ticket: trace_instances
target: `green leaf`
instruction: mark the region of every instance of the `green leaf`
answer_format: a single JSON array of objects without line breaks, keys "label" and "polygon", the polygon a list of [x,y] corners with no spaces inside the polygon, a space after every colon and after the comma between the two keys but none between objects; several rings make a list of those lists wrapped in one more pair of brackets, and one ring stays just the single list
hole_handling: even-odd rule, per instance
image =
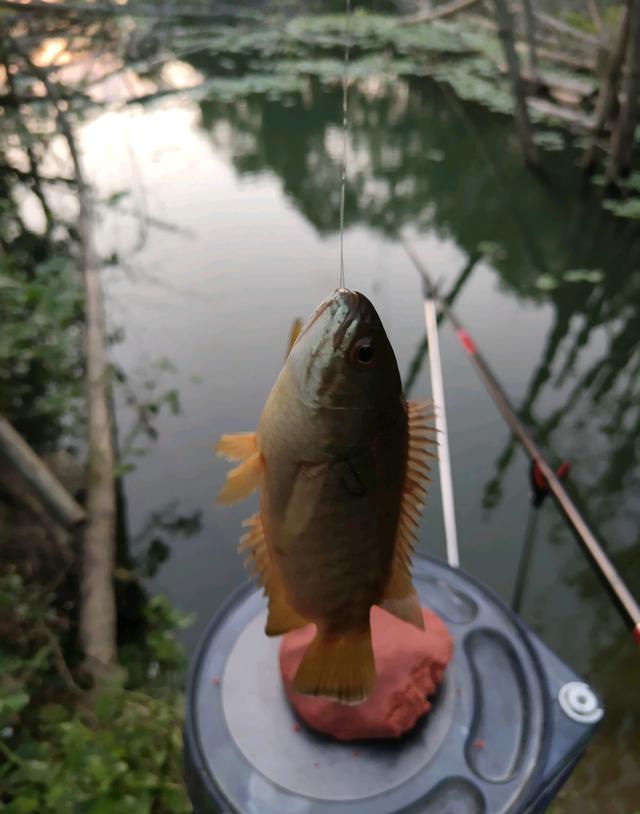
[{"label": "green leaf", "polygon": [[15,715],[28,705],[30,698],[29,694],[22,690],[18,690],[6,695],[0,697],[0,716],[4,715],[7,716]]},{"label": "green leaf", "polygon": [[30,795],[25,795],[24,793],[5,806],[4,805],[2,810],[4,814],[31,814],[34,812],[39,812],[41,808],[39,799]]},{"label": "green leaf", "polygon": [[539,276],[535,282],[535,287],[542,291],[549,291],[553,290],[558,287],[559,283],[554,277],[548,274],[544,274]]},{"label": "green leaf", "polygon": [[604,275],[602,271],[598,269],[574,269],[566,271],[563,275],[563,279],[568,282],[586,282],[595,284],[602,282],[604,278]]},{"label": "green leaf", "polygon": [[534,133],[534,142],[543,149],[556,151],[564,149],[565,145],[565,141],[562,135],[556,131],[542,131],[540,130]]},{"label": "green leaf", "polygon": [[634,197],[623,200],[606,200],[603,205],[606,208],[613,212],[616,216],[633,219],[640,219],[640,197]]}]

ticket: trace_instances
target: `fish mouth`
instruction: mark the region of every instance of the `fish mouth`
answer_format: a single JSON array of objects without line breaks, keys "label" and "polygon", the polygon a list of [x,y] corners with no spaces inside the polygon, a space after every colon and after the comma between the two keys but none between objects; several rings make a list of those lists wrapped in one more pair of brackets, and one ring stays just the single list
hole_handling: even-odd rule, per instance
[{"label": "fish mouth", "polygon": [[342,320],[335,328],[333,336],[333,344],[334,350],[340,348],[348,330],[355,320],[358,320],[361,302],[361,295],[357,292],[351,291],[347,289],[338,289],[334,294],[334,300],[337,304],[336,314],[342,311]]},{"label": "fish mouth", "polygon": [[311,331],[316,324],[325,314],[330,308],[331,312],[331,321],[338,314],[344,315],[338,328],[341,333],[342,339],[349,325],[357,316],[360,299],[363,295],[347,289],[341,288],[335,291],[323,301],[319,305],[301,330],[297,341]]},{"label": "fish mouth", "polygon": [[319,406],[341,408],[350,407],[351,402],[341,405],[341,393],[345,372],[344,359],[356,337],[363,332],[368,333],[367,325],[373,326],[378,318],[370,301],[363,294],[344,288],[336,290],[320,304],[300,333],[290,356],[290,365],[296,376],[300,390],[300,398],[303,403],[315,407]]},{"label": "fish mouth", "polygon": [[333,339],[334,350],[341,349],[345,351],[353,339],[353,331],[348,330],[353,326],[361,333],[366,333],[379,325],[379,318],[374,307],[368,298],[362,293],[339,288],[334,295],[344,315],[340,324],[336,326]]}]

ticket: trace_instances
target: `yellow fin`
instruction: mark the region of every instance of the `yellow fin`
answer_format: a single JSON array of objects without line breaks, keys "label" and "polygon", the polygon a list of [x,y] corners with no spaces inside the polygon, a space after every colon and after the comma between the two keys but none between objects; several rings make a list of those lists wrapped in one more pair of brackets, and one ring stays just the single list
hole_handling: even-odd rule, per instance
[{"label": "yellow fin", "polygon": [[285,360],[287,358],[301,331],[303,326],[303,322],[300,318],[296,318],[293,322],[291,327],[287,351],[285,356]]},{"label": "yellow fin", "polygon": [[267,592],[269,596],[269,605],[267,622],[265,628],[266,635],[271,636],[277,636],[307,625],[308,621],[295,611],[288,602],[284,594],[280,580],[276,577],[275,579],[272,578],[270,586]]},{"label": "yellow fin", "polygon": [[433,417],[433,407],[430,401],[424,402],[410,402],[408,406],[409,430],[408,456],[403,495],[394,548],[394,556],[390,575],[381,601],[380,606],[402,620],[413,624],[420,629],[424,628],[423,618],[418,598],[413,585],[410,569],[416,538],[416,531],[426,495],[425,482],[429,480],[428,474],[430,469],[426,459],[433,454],[435,428],[430,424]]},{"label": "yellow fin", "polygon": [[256,437],[256,432],[247,433],[227,434],[221,436],[215,448],[215,452],[220,456],[225,458],[230,461],[241,461],[251,456],[257,450]]},{"label": "yellow fin", "polygon": [[262,474],[262,455],[256,450],[240,464],[228,473],[225,484],[217,499],[217,503],[221,505],[227,505],[238,501],[250,495],[254,490],[260,486]]},{"label": "yellow fin", "polygon": [[293,684],[295,690],[303,694],[333,698],[343,703],[356,704],[365,700],[372,690],[375,682],[375,665],[371,639],[371,632],[368,628],[362,632],[330,637],[319,630],[309,646],[296,673]]},{"label": "yellow fin", "polygon": [[249,527],[249,531],[240,538],[239,552],[247,552],[245,566],[257,579],[268,597],[268,616],[265,631],[268,636],[275,636],[285,633],[303,626],[309,622],[293,609],[286,598],[280,578],[271,561],[260,515],[256,514],[242,523],[244,527]]},{"label": "yellow fin", "polygon": [[[387,611],[401,620],[411,624],[422,630],[424,629],[424,621],[422,611],[418,597],[412,585],[409,594],[401,598],[397,598],[387,597],[385,592],[385,599],[380,603],[380,607]],[[411,581],[409,576],[409,583]]]}]

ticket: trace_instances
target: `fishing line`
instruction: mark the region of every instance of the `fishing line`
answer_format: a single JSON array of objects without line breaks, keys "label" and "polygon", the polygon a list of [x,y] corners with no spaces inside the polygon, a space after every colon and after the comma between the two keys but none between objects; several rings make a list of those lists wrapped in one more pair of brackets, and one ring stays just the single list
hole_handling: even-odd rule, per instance
[{"label": "fishing line", "polygon": [[347,170],[348,113],[348,88],[349,40],[349,23],[351,11],[351,0],[345,0],[344,56],[344,62],[342,82],[342,113],[343,143],[342,166],[340,201],[340,274],[339,288],[345,288],[344,255],[344,219]]}]

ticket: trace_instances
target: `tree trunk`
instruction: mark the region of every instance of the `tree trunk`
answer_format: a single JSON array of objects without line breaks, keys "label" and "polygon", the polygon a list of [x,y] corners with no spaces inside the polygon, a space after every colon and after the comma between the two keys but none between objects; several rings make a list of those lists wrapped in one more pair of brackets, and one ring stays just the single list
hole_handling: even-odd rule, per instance
[{"label": "tree trunk", "polygon": [[502,41],[514,98],[516,123],[520,138],[525,159],[527,163],[534,165],[538,163],[538,155],[533,139],[533,133],[527,107],[525,90],[520,73],[519,60],[515,46],[512,20],[505,0],[494,0],[499,30],[499,35]]},{"label": "tree trunk", "polygon": [[531,3],[531,0],[523,0],[525,28],[525,33],[528,47],[529,67],[533,83],[539,88],[540,85],[538,58],[536,49],[535,36],[535,19]]},{"label": "tree trunk", "polygon": [[105,333],[102,294],[98,265],[92,249],[90,233],[90,212],[84,182],[79,180],[80,207],[79,232],[82,243],[82,259],[85,283],[87,386],[89,451],[87,479],[87,510],[89,518],[83,537],[83,564],[81,586],[80,639],[86,657],[88,670],[96,677],[116,663],[116,611],[113,578],[115,558],[115,529],[116,515],[114,473],[115,459],[112,440],[111,412],[108,397],[108,366],[105,343]]},{"label": "tree trunk", "polygon": [[625,9],[611,50],[595,107],[595,122],[593,138],[582,160],[583,167],[589,172],[594,170],[597,159],[597,143],[604,135],[609,124],[615,113],[618,102],[618,92],[620,80],[629,34],[629,14]]},{"label": "tree trunk", "polygon": [[85,340],[88,425],[87,520],[82,540],[82,566],[80,584],[79,635],[87,670],[97,681],[117,663],[116,626],[116,610],[113,577],[115,554],[116,499],[114,476],[115,459],[112,432],[111,413],[108,392],[108,369],[100,273],[92,242],[92,207],[74,134],[61,103],[56,85],[50,81],[47,72],[36,67],[19,43],[13,41],[12,46],[43,84],[56,113],[59,130],[66,141],[75,171],[79,208],[77,228],[80,245],[80,265],[85,291]]},{"label": "tree trunk", "polygon": [[612,135],[611,150],[607,167],[606,177],[607,183],[613,183],[630,172],[632,165],[635,130],[640,116],[640,0],[628,0],[627,14],[629,19],[629,30],[622,90],[623,96],[617,123]]}]

